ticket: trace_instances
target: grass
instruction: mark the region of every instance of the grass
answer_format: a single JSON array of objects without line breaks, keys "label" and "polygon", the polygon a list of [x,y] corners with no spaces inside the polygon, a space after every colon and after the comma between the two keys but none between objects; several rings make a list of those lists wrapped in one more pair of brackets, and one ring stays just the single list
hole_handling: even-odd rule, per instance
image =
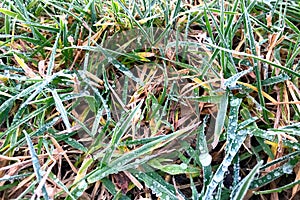
[{"label": "grass", "polygon": [[0,4],[0,137],[0,194],[3,199],[208,199],[297,199],[299,195],[300,114],[299,67],[299,39],[300,5],[298,1],[273,0],[269,1],[189,1],[173,0],[169,1],[85,0],[25,0],[3,0]]}]

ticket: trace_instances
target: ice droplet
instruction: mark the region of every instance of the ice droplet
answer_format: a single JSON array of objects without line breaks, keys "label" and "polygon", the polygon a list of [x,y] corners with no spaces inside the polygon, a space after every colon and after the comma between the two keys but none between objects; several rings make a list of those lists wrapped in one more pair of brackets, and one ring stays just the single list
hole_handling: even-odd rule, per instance
[{"label": "ice droplet", "polygon": [[277,177],[281,175],[281,173],[277,171],[273,174]]},{"label": "ice droplet", "polygon": [[230,105],[233,106],[237,106],[239,104],[240,100],[241,99],[233,99],[232,101],[231,99]]},{"label": "ice droplet", "polygon": [[226,159],[222,162],[223,166],[227,166],[226,167],[230,166],[231,162],[230,160],[225,158]]},{"label": "ice droplet", "polygon": [[212,156],[208,153],[202,153],[204,154],[200,154],[199,159],[201,163],[202,166],[209,166],[210,165],[212,160]]},{"label": "ice droplet", "polygon": [[215,174],[214,178],[213,176],[213,181],[217,182],[214,184],[216,184],[220,183],[223,179],[224,178],[223,174]]},{"label": "ice droplet", "polygon": [[180,165],[182,169],[187,169],[188,166],[186,165],[188,164],[182,163]]},{"label": "ice droplet", "polygon": [[289,174],[291,174],[293,171],[293,166],[291,164],[287,163],[286,162],[283,166],[283,168],[282,168],[284,173]]}]

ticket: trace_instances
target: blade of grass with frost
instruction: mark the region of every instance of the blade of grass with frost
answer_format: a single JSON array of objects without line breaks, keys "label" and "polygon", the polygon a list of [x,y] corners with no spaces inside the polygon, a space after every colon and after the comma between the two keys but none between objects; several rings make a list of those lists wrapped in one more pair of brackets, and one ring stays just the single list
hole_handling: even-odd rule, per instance
[{"label": "blade of grass with frost", "polygon": [[79,170],[78,171],[77,175],[74,182],[77,182],[78,179],[79,181],[82,177],[83,179],[89,167],[93,162],[93,157],[89,155],[87,155],[84,159]]},{"label": "blade of grass with frost", "polygon": [[117,191],[115,185],[107,178],[103,178],[101,181],[105,187],[112,195],[116,195],[117,193]]},{"label": "blade of grass with frost", "polygon": [[122,95],[122,101],[126,106],[127,101],[127,97],[131,94],[128,94],[128,87],[129,83],[128,85],[129,81],[129,79],[126,75],[124,78],[123,88],[122,86],[123,90]]},{"label": "blade of grass with frost", "polygon": [[262,166],[261,165],[261,170],[263,170],[267,168],[277,164],[284,161],[289,159],[293,159],[298,156],[300,155],[300,151],[297,151],[293,152],[287,155],[281,157],[274,160],[271,160],[273,161],[267,163]]},{"label": "blade of grass with frost", "polygon": [[[42,178],[42,177],[41,173],[43,172],[40,165],[38,157],[35,151],[31,140],[29,136],[24,129],[23,132],[25,136],[31,156],[33,167],[37,180],[37,182],[40,182]],[[42,188],[42,190],[43,194],[46,199],[49,199],[48,193],[47,193],[45,185]]]},{"label": "blade of grass with frost", "polygon": [[94,137],[96,136],[94,135],[96,135],[99,128],[100,123],[99,123],[101,118],[103,115],[103,108],[101,108],[103,107],[99,108],[99,110],[98,110],[94,120],[91,132],[91,136]]},{"label": "blade of grass with frost", "polygon": [[[44,79],[42,80],[44,81],[35,84],[35,90],[26,100],[20,107],[15,117],[16,120],[20,120],[21,116],[18,116],[18,112],[21,112],[27,105],[28,107],[29,102],[31,102],[44,88],[48,85],[57,77],[63,75],[63,73],[59,73],[61,72],[57,73],[56,73],[51,76]],[[26,93],[26,94],[30,92],[29,91],[25,89]],[[21,94],[23,92],[19,93]],[[22,94],[23,97],[24,94]],[[18,95],[18,96],[22,96],[20,95]],[[32,88],[31,86],[30,88]]]},{"label": "blade of grass with frost", "polygon": [[[18,15],[22,17],[22,18],[25,22],[29,22],[32,20],[29,17],[30,13],[27,10],[24,3],[19,0],[15,0],[14,2],[16,5],[16,6],[9,1],[7,2],[10,4],[11,8],[17,12],[18,12]],[[36,38],[42,41],[46,41],[46,38],[34,27],[30,26],[30,28],[35,38]]]},{"label": "blade of grass with frost", "polygon": [[144,168],[146,172],[142,172],[135,170],[131,170],[129,171],[137,177],[137,178],[145,183],[146,187],[150,188],[152,192],[156,194],[156,196],[160,198],[160,199],[164,199],[177,200],[178,198],[175,191],[174,186],[168,183],[158,174],[151,168],[145,165],[143,165],[143,169]]},{"label": "blade of grass with frost", "polygon": [[200,125],[199,130],[197,136],[197,140],[196,149],[197,157],[193,159],[199,160],[199,163],[201,163],[203,171],[203,185],[200,196],[203,196],[210,181],[212,177],[212,171],[211,164],[212,158],[209,152],[207,145],[207,140],[205,134],[205,128],[208,122],[208,115],[206,115],[203,120],[202,124]]},{"label": "blade of grass with frost", "polygon": [[259,170],[263,162],[264,161],[260,161],[250,172],[236,187],[234,187],[230,196],[231,198],[231,200],[239,200],[243,199],[249,188],[251,183],[255,177],[255,175],[259,173]]},{"label": "blade of grass with frost", "polygon": [[[238,7],[239,3],[239,1],[235,1],[234,6],[233,4],[231,12],[232,14],[227,17],[228,20],[227,24],[229,25],[233,24],[233,20],[235,19],[235,15],[233,14],[237,14]],[[231,28],[233,27],[231,26],[226,26],[225,31],[225,35],[226,39],[227,37],[230,42],[231,43],[232,39],[233,39],[234,33],[236,33],[236,30]],[[231,47],[232,45],[233,44],[229,44]],[[228,37],[232,36],[231,37],[231,38]],[[237,23],[236,21],[235,23]]]},{"label": "blade of grass with frost", "polygon": [[274,85],[278,83],[281,83],[285,81],[290,79],[290,77],[288,75],[284,74],[280,74],[277,76],[271,77],[267,79],[263,80],[262,81],[262,86],[267,86]]},{"label": "blade of grass with frost", "polygon": [[[274,156],[272,151],[268,144],[266,144],[266,141],[270,141],[276,143],[278,143],[278,141],[277,137],[275,137],[274,133],[270,131],[265,131],[257,129],[254,130],[253,134],[256,138],[259,143],[263,148],[263,150],[267,153],[269,157],[274,158]],[[284,138],[282,141],[284,146],[287,147],[292,148],[290,149],[300,150],[300,146],[299,144]],[[286,133],[285,131],[284,133]]]},{"label": "blade of grass with frost", "polygon": [[[161,106],[163,105],[159,104],[158,100],[152,95],[151,94],[151,98],[152,108],[151,106],[152,113],[150,117],[148,118],[153,119],[154,119],[155,123],[155,126],[153,130],[152,129],[152,133],[156,133],[160,127],[162,123],[164,115],[164,113],[168,113],[167,112],[169,101],[169,95],[167,98],[163,107]],[[162,108],[161,112],[159,112],[161,108],[162,107]],[[170,92],[171,94],[171,91]]]},{"label": "blade of grass with frost", "polygon": [[[92,85],[90,83],[90,86],[94,93],[101,101],[103,107],[105,111],[107,116],[107,120],[110,120],[111,118],[111,113],[110,109],[108,105],[108,100],[103,98],[103,95],[100,94],[99,90]],[[105,72],[104,75],[104,79],[105,87],[108,88],[110,87],[106,85],[110,84],[108,82],[108,80]]]},{"label": "blade of grass with frost", "polygon": [[[195,66],[180,62],[179,62],[172,60],[169,59],[164,57],[158,57],[158,58],[171,63],[175,64],[179,66],[187,69],[191,69],[192,71],[196,73],[200,73],[201,71],[200,72],[199,68],[195,67]],[[170,43],[169,47],[173,46],[175,43],[170,42],[169,45]],[[190,44],[188,43],[181,42],[179,43],[186,44]],[[168,48],[167,46],[166,48]]]},{"label": "blade of grass with frost", "polygon": [[147,164],[152,167],[166,173],[170,175],[191,174],[198,175],[200,174],[200,169],[186,164],[185,163],[177,164],[162,164],[160,163],[172,161],[172,159],[166,159],[154,158],[156,159],[151,159]]},{"label": "blade of grass with frost", "polygon": [[[299,55],[300,51],[300,46],[298,46],[297,49],[293,50],[293,54],[292,55],[288,60],[285,65],[287,67],[291,68],[291,67],[294,62],[295,58]],[[296,48],[295,46],[294,48]]]},{"label": "blade of grass with frost", "polygon": [[300,180],[297,180],[293,182],[285,185],[281,187],[273,189],[260,191],[254,191],[253,193],[256,195],[273,194],[271,193],[280,193],[284,191],[287,191],[295,186],[300,184]]},{"label": "blade of grass with frost", "polygon": [[212,199],[213,194],[215,190],[219,187],[220,190],[220,185],[221,183],[224,179],[225,174],[228,170],[229,165],[231,164],[239,149],[243,143],[249,131],[247,130],[240,130],[242,131],[238,131],[237,134],[236,139],[230,147],[232,149],[229,149],[224,158],[224,159],[221,164],[217,169],[215,173],[211,179],[206,191],[205,191],[203,199],[208,200]]},{"label": "blade of grass with frost", "polygon": [[236,155],[233,160],[233,179],[232,186],[233,188],[237,186],[236,185],[240,182],[240,172],[241,168],[240,167],[240,156],[238,155]]},{"label": "blade of grass with frost", "polygon": [[21,21],[23,21],[24,20],[22,16],[17,13],[10,10],[4,8],[0,8],[0,12],[4,14],[5,16],[9,16],[9,17],[17,19]]},{"label": "blade of grass with frost", "polygon": [[288,26],[297,34],[299,35],[300,33],[300,31],[297,26],[294,25],[291,21],[286,18],[285,17],[285,21]]},{"label": "blade of grass with frost", "polygon": [[[54,33],[59,33],[59,30],[61,29],[57,28],[47,25],[43,25],[38,23],[30,22],[25,22],[22,24],[31,26],[37,28],[38,28],[42,30],[48,31]],[[34,38],[31,38],[31,40],[37,41],[39,40],[34,40]],[[41,42],[40,39],[39,42]]]},{"label": "blade of grass with frost", "polygon": [[284,165],[277,168],[268,173],[262,177],[258,178],[253,180],[250,186],[250,189],[252,189],[264,186],[274,181],[280,177],[284,175],[292,174],[293,173],[293,169],[295,165],[294,163],[292,164],[288,163],[285,163]]},{"label": "blade of grass with frost", "polygon": [[222,96],[220,103],[218,105],[218,113],[216,119],[214,132],[212,145],[214,149],[217,145],[219,140],[220,135],[221,135],[224,124],[227,111],[228,101],[228,92],[225,92]]},{"label": "blade of grass with frost", "polygon": [[87,147],[86,147],[76,140],[72,138],[69,137],[67,140],[64,141],[72,147],[81,151],[85,153],[88,151]]},{"label": "blade of grass with frost", "polygon": [[209,103],[218,104],[224,99],[224,95],[211,95],[209,96],[192,97],[184,97],[184,98],[193,100],[199,102],[204,102]]},{"label": "blade of grass with frost", "polygon": [[240,147],[243,143],[249,131],[244,129],[237,132],[239,108],[242,100],[231,95],[230,102],[230,107],[228,127],[227,134],[227,141],[228,143],[226,147],[226,154],[224,159],[221,164],[216,171],[211,180],[206,190],[203,199],[208,200],[212,199],[212,197],[213,193],[218,186],[220,182],[222,182],[224,178],[225,173],[228,171],[228,168],[232,161],[234,157],[237,153]]},{"label": "blade of grass with frost", "polygon": [[151,142],[164,136],[162,135],[158,135],[160,136],[156,136],[144,138],[132,140],[127,140],[123,142],[120,143],[121,147],[122,146],[126,145],[124,146],[140,145],[147,144],[145,143]]},{"label": "blade of grass with frost", "polygon": [[77,187],[73,187],[70,192],[72,194],[68,196],[65,200],[69,200],[73,198],[75,199],[79,199],[87,188],[88,186],[87,182],[84,180],[82,180],[78,182],[76,186]]},{"label": "blade of grass with frost", "polygon": [[31,173],[27,173],[25,174],[14,175],[12,176],[8,175],[4,175],[4,176],[0,178],[0,182],[5,181],[14,181],[16,179],[23,179],[33,174]]},{"label": "blade of grass with frost", "polygon": [[50,56],[47,70],[47,76],[50,76],[53,72],[53,71],[55,64],[55,56],[57,52],[56,51],[58,44],[61,33],[60,31],[58,34],[57,32],[57,36],[54,44],[52,48],[52,52]]},{"label": "blade of grass with frost", "polygon": [[112,173],[117,173],[123,166],[144,155],[154,150],[166,145],[168,143],[181,135],[193,129],[199,125],[199,123],[198,123],[194,125],[177,131],[171,134],[167,135],[166,135],[144,145],[129,152],[124,154],[120,157],[116,159],[111,162],[106,166],[103,168],[98,168],[94,170],[87,175],[87,179],[88,183],[92,183],[102,179],[103,178]]},{"label": "blade of grass with frost", "polygon": [[[4,23],[5,29],[5,33],[6,35],[10,34],[11,28],[10,17],[9,16],[5,14]],[[0,11],[1,13],[1,9]],[[8,42],[8,39],[7,40]]]},{"label": "blade of grass with frost", "polygon": [[227,141],[228,143],[225,150],[226,150],[226,153],[235,154],[236,154],[238,150],[235,146],[237,145],[236,143],[240,138],[244,136],[245,135],[241,134],[248,130],[243,129],[238,132],[237,133],[238,124],[238,120],[239,108],[242,101],[242,99],[237,98],[233,96],[232,96],[230,100],[230,106],[229,119],[227,131]]},{"label": "blade of grass with frost", "polygon": [[[96,152],[102,148],[106,146],[102,143],[104,135],[109,129],[110,124],[111,126],[111,120],[107,120],[105,124],[101,129],[101,130],[94,140],[92,144],[89,148],[87,154],[93,154],[93,155],[97,153],[94,152]],[[97,159],[101,157],[100,156],[98,157],[95,155],[96,160]]]},{"label": "blade of grass with frost", "polygon": [[108,147],[107,151],[104,158],[103,158],[101,162],[104,163],[109,163],[112,155],[119,144],[121,139],[128,130],[131,127],[134,120],[137,116],[140,111],[143,101],[139,101],[141,102],[128,114],[122,116],[120,120],[117,124],[113,130],[113,132],[111,138],[110,147]]},{"label": "blade of grass with frost", "polygon": [[[139,158],[139,157],[131,153],[128,153],[132,156],[129,158],[127,158],[127,155],[118,158],[107,165],[101,168],[100,166],[96,169],[90,173],[85,176],[84,179],[81,179],[79,182],[83,180],[83,182],[86,178],[89,184],[90,184],[103,179],[104,178],[112,174],[116,174],[121,171],[124,171],[136,168],[136,166],[139,166],[156,157],[158,155],[146,156],[140,159]],[[99,154],[97,154],[96,157],[99,158]],[[119,162],[120,159],[123,162]],[[145,152],[144,154],[148,153],[149,152]],[[152,149],[148,151],[150,152]],[[135,160],[132,162],[130,161]]]},{"label": "blade of grass with frost", "polygon": [[190,177],[190,188],[192,192],[192,194],[191,199],[194,200],[199,200],[199,197],[198,192],[193,180],[193,178],[190,174],[189,179]]},{"label": "blade of grass with frost", "polygon": [[224,85],[224,87],[229,88],[229,89],[234,88],[238,80],[243,76],[251,72],[252,72],[253,68],[249,68],[249,69],[239,72],[236,74],[225,80]]},{"label": "blade of grass with frost", "polygon": [[181,4],[181,0],[176,0],[178,1],[174,4],[176,5],[175,9],[172,9],[171,12],[172,12],[171,15],[171,21],[175,21],[177,19],[178,15],[179,12],[181,7],[180,8]]},{"label": "blade of grass with frost", "polygon": [[67,111],[66,111],[64,106],[55,88],[54,90],[50,90],[50,92],[51,92],[54,99],[57,111],[59,112],[66,127],[66,128],[69,132],[71,131],[71,127],[68,117]]}]

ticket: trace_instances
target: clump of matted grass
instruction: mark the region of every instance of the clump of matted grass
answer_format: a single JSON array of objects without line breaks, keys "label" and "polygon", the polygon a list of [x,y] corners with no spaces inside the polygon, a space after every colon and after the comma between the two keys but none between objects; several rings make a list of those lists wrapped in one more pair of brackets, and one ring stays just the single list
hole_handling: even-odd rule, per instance
[{"label": "clump of matted grass", "polygon": [[298,194],[299,172],[299,80],[299,6],[296,2],[274,1],[259,2],[253,1],[215,1],[198,3],[187,1],[150,2],[140,1],[53,1],[37,1],[4,0],[0,5],[0,49],[2,53],[0,57],[0,118],[1,122],[0,143],[0,194],[3,199],[23,198],[66,199],[213,199],[291,199]]}]

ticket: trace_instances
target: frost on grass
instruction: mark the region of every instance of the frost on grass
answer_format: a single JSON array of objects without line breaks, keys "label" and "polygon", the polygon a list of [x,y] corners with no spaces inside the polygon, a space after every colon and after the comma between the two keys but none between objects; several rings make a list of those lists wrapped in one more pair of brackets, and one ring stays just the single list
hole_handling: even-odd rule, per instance
[{"label": "frost on grass", "polygon": [[[145,29],[146,34],[140,30],[131,30],[116,34],[90,52],[81,71],[81,80],[80,93],[88,91],[89,95],[81,100],[77,109],[77,114],[83,127],[79,133],[80,140],[86,147],[94,149],[100,159],[105,155],[108,148],[118,153],[125,153],[124,148],[137,148],[153,138],[169,134],[185,128],[194,126],[196,127],[170,142],[166,143],[163,148],[158,149],[152,148],[152,153],[167,160],[173,161],[178,159],[178,152],[187,148],[195,140],[198,126],[194,125],[202,121],[196,96],[197,97],[205,92],[212,94],[218,89],[214,82],[218,78],[208,67],[206,53],[202,50],[201,43],[194,38],[185,38],[184,34],[158,29]],[[205,166],[209,165],[212,159],[208,152],[202,152],[201,163]],[[140,107],[132,117],[132,112],[139,105]],[[213,116],[209,125],[214,126]],[[209,131],[213,131],[215,127],[209,127]],[[133,145],[125,146],[128,141]],[[114,158],[109,158],[104,161],[108,161]],[[204,77],[200,81],[198,77]],[[120,138],[113,141],[112,138]]]}]

